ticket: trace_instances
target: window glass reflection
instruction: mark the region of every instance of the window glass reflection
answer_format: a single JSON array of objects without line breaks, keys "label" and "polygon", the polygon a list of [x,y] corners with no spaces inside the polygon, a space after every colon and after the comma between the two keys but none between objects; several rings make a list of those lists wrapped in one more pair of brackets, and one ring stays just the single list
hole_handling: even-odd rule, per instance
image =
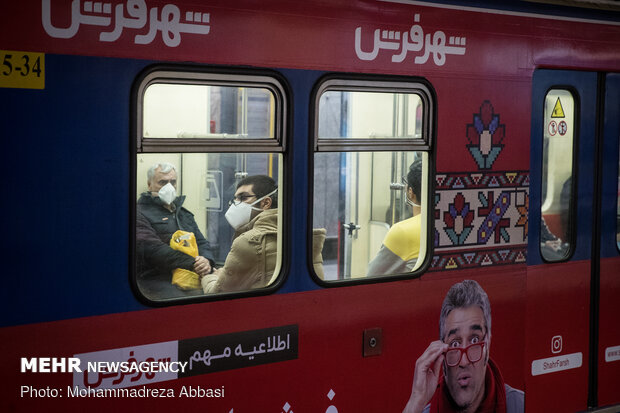
[{"label": "window glass reflection", "polygon": [[411,93],[359,92],[329,90],[321,95],[319,103],[319,120],[318,137],[322,139],[380,139],[397,138],[420,139],[422,126],[422,102],[419,95]]},{"label": "window glass reflection", "polygon": [[[167,153],[163,154],[141,154],[137,155],[136,208],[136,282],[143,295],[151,300],[157,300],[250,290],[270,286],[277,278],[281,261],[281,216],[278,201],[281,196],[281,155],[269,153]],[[241,202],[229,203],[234,198]]]},{"label": "window glass reflection", "polygon": [[316,273],[325,280],[330,281],[410,273],[421,265],[426,252],[426,215],[428,211],[426,195],[428,162],[426,152],[323,152],[314,154],[314,183],[313,228],[325,228],[326,236],[322,249],[323,275]]},{"label": "window glass reflection", "polygon": [[575,121],[574,111],[575,104],[573,96],[569,91],[557,89],[549,92],[545,98],[544,109],[544,131],[542,177],[542,192],[540,248],[543,258],[548,261],[559,261],[567,258],[573,237],[574,224],[571,220],[571,211],[573,203],[573,156]]},{"label": "window glass reflection", "polygon": [[147,87],[144,94],[143,127],[143,137],[148,138],[219,138],[270,139],[274,138],[274,95],[269,89],[226,86],[155,83]]}]

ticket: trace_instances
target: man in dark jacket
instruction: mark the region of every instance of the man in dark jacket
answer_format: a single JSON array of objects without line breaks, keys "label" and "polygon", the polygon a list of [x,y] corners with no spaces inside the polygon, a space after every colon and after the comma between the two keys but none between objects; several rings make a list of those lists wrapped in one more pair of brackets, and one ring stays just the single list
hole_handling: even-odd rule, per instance
[{"label": "man in dark jacket", "polygon": [[[182,207],[186,196],[176,196],[177,173],[173,165],[168,163],[160,163],[152,166],[147,173],[148,191],[141,194],[137,206],[136,222],[137,278],[138,287],[147,298],[154,300],[200,294],[201,290],[182,291],[171,284],[172,272],[177,268],[193,271],[202,276],[209,274],[213,271],[213,259],[209,244],[200,231],[191,212]],[[177,230],[181,230],[194,233],[198,246],[199,254],[196,258],[171,248],[170,241],[172,236]]]}]

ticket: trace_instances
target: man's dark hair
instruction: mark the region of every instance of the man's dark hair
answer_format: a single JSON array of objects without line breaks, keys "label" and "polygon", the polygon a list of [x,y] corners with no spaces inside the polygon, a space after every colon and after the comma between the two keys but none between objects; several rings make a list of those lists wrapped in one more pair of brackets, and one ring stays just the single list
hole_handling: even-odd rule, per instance
[{"label": "man's dark hair", "polygon": [[[237,189],[242,186],[247,185],[251,185],[255,195],[256,195],[258,200],[259,199],[277,189],[276,183],[271,177],[264,175],[252,175],[254,176],[249,176],[241,180],[237,185]],[[272,200],[271,208],[277,208],[277,191],[269,196]]]},{"label": "man's dark hair", "polygon": [[440,314],[439,331],[440,340],[444,340],[446,335],[445,324],[448,314],[453,310],[459,308],[466,308],[472,306],[477,306],[481,308],[485,322],[486,333],[491,335],[491,309],[489,300],[487,295],[483,288],[474,280],[466,280],[453,285],[448,292],[444,300]]},{"label": "man's dark hair", "polygon": [[408,174],[407,175],[407,185],[412,188],[412,190],[419,204],[421,201],[421,184],[422,166],[422,162],[421,158],[418,158],[410,165]]}]

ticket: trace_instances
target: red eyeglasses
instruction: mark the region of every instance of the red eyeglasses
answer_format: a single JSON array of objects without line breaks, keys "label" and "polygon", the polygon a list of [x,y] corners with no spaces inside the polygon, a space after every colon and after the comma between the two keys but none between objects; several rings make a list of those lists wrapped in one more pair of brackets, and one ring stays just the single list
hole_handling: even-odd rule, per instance
[{"label": "red eyeglasses", "polygon": [[453,348],[449,348],[445,353],[445,359],[448,366],[451,367],[457,366],[460,362],[462,358],[463,354],[465,354],[470,363],[474,363],[478,361],[482,358],[485,343],[486,342],[482,341],[477,343],[472,344],[464,348],[458,347]]}]

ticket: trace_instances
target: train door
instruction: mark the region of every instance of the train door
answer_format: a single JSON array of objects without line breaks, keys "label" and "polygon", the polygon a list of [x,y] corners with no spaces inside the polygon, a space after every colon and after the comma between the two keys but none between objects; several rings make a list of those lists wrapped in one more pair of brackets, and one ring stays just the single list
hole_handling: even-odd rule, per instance
[{"label": "train door", "polygon": [[[533,76],[531,174],[529,217],[526,332],[526,411],[577,411],[596,406],[600,379],[598,375],[598,354],[599,329],[618,330],[607,323],[607,318],[599,319],[599,309],[609,312],[611,303],[602,302],[599,288],[601,280],[614,279],[616,294],[620,293],[618,286],[617,246],[613,240],[616,267],[601,267],[602,254],[609,254],[602,244],[609,243],[610,234],[600,226],[602,221],[616,216],[615,209],[605,208],[604,203],[611,203],[611,197],[602,198],[602,194],[611,184],[617,191],[617,172],[614,183],[601,177],[608,173],[601,163],[604,158],[603,139],[605,88],[609,86],[604,75],[596,73],[552,70],[537,70]],[[605,139],[615,139],[617,148],[618,133]],[[615,150],[615,170],[617,170],[618,154]],[[618,104],[614,117],[618,118]],[[552,394],[563,397],[548,397]]]},{"label": "train door", "polygon": [[620,404],[620,393],[617,388],[620,381],[620,322],[618,316],[620,312],[620,164],[620,73],[606,75],[605,86],[605,113],[603,127],[604,133],[601,159],[602,173],[601,207],[600,290],[598,313],[598,330],[597,405],[603,406]]}]

